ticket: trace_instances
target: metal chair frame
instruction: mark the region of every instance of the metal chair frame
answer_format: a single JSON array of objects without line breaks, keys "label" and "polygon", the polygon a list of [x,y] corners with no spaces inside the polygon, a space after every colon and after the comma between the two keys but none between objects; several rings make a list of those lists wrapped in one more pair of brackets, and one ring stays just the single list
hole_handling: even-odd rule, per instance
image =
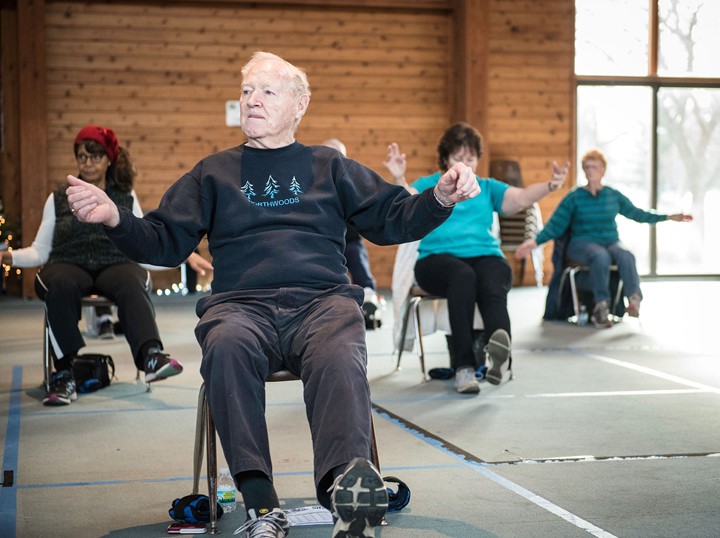
[{"label": "metal chair frame", "polygon": [[[562,290],[567,279],[569,279],[573,304],[574,316],[573,322],[577,323],[579,319],[580,309],[580,303],[576,280],[576,276],[578,272],[589,270],[589,266],[572,263],[565,267],[561,276],[559,289]],[[614,314],[617,305],[622,301],[623,281],[619,279],[617,290],[609,311]],[[619,272],[618,265],[610,265],[610,271]],[[558,299],[559,301],[561,296],[559,292]]]},{"label": "metal chair frame", "polygon": [[418,348],[422,377],[422,382],[428,382],[426,371],[424,349],[422,337],[422,328],[420,312],[420,307],[423,301],[432,300],[444,299],[444,298],[432,295],[416,285],[413,285],[405,301],[400,342],[397,359],[396,367],[396,371],[401,370],[401,360],[404,349],[404,345],[407,332],[410,315],[413,314],[414,320],[414,325]]},{"label": "metal chair frame", "polygon": [[[199,389],[195,437],[193,465],[193,494],[198,494],[201,469],[203,458],[204,446],[207,446],[206,468],[210,509],[209,534],[219,534],[217,523],[217,454],[216,431],[206,396],[204,382]],[[287,370],[281,370],[270,375],[266,382],[296,381],[301,379]],[[371,434],[372,438],[371,451],[371,459],[376,468],[380,469],[374,423],[371,416]]]}]

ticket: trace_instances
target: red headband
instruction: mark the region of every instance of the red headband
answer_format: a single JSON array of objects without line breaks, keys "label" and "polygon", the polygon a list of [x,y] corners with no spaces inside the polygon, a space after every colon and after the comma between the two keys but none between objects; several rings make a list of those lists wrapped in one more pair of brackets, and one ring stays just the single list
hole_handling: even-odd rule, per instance
[{"label": "red headband", "polygon": [[84,140],[92,140],[98,143],[102,146],[110,161],[113,163],[119,152],[119,142],[113,130],[99,126],[94,125],[90,125],[81,129],[75,139],[75,144],[76,146]]}]

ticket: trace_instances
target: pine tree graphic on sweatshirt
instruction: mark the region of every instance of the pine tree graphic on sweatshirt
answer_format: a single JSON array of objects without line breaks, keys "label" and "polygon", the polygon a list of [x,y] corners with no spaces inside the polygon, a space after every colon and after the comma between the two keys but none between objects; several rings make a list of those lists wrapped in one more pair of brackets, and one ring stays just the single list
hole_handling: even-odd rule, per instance
[{"label": "pine tree graphic on sweatshirt", "polygon": [[245,181],[247,182],[242,186],[241,190],[249,200],[252,200],[252,197],[257,195],[254,191],[253,186],[249,181]]},{"label": "pine tree graphic on sweatshirt", "polygon": [[264,194],[265,196],[274,199],[276,194],[278,194],[279,190],[280,190],[278,185],[275,179],[270,175],[265,185]]}]

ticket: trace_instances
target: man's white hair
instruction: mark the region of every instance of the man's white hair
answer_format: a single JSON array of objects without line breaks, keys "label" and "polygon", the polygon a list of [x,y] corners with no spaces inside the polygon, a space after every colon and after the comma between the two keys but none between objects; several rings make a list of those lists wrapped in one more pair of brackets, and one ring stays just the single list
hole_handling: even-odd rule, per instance
[{"label": "man's white hair", "polygon": [[250,59],[240,71],[244,79],[247,75],[250,69],[256,64],[262,61],[269,60],[273,60],[282,64],[285,68],[289,78],[292,82],[292,88],[296,95],[307,95],[309,99],[311,93],[310,88],[306,73],[302,70],[279,56],[269,52],[259,51],[254,53]]}]

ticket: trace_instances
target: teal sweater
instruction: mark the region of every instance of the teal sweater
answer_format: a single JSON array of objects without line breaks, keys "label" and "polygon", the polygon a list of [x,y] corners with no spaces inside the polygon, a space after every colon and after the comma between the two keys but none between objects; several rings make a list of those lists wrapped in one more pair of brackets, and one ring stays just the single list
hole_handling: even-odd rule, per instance
[{"label": "teal sweater", "polygon": [[558,206],[542,231],[537,234],[536,241],[539,245],[549,240],[559,238],[569,229],[571,239],[579,239],[606,246],[620,241],[615,217],[619,214],[637,222],[646,223],[655,223],[667,220],[667,215],[639,209],[624,195],[612,187],[604,186],[595,196],[585,187],[577,187],[568,193]]}]

